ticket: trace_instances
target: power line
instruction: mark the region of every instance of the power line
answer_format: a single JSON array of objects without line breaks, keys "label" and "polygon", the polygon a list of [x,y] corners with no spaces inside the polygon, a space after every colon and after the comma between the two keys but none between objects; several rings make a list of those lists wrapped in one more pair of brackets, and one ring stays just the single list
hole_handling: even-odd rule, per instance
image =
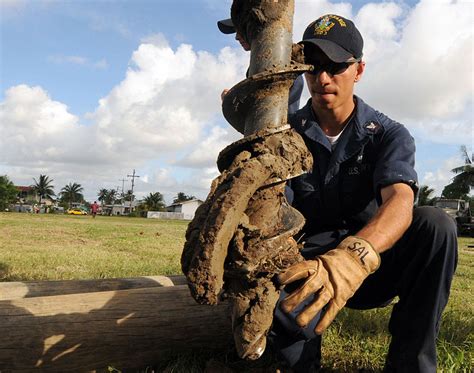
[{"label": "power line", "polygon": [[[119,179],[119,181],[122,181],[122,185],[121,194],[123,197],[124,193],[124,184],[127,179]],[[117,190],[118,192],[118,187]]]}]

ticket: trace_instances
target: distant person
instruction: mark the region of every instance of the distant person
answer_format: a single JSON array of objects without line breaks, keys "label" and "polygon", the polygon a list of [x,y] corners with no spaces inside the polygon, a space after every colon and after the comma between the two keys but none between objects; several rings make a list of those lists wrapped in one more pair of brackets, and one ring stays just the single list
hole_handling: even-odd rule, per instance
[{"label": "distant person", "polygon": [[[293,84],[290,89],[289,97],[288,110],[288,114],[296,112],[299,108],[300,98],[303,90],[304,84],[304,80],[302,74],[295,79]],[[241,44],[242,48],[246,51],[250,51],[251,47],[244,39],[236,30],[233,24],[232,19],[223,19],[225,20],[218,21],[217,24],[220,31],[225,34],[236,34],[235,39]],[[221,98],[222,100],[229,90],[230,89],[224,89],[221,94]],[[247,78],[248,76],[248,70],[247,72]]]},{"label": "distant person", "polygon": [[99,207],[99,206],[95,200],[93,204],[92,204],[90,208],[92,217],[95,218],[96,215],[98,211]]}]

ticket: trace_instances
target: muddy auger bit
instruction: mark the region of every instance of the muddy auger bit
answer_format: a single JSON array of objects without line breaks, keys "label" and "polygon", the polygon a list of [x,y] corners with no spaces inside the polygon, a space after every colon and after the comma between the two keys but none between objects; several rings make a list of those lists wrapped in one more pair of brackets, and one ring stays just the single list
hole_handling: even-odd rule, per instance
[{"label": "muddy auger bit", "polygon": [[255,360],[262,355],[266,346],[266,337],[272,324],[274,308],[279,297],[278,286],[272,281],[276,273],[303,259],[293,236],[301,230],[305,222],[303,216],[289,205],[285,197],[285,181],[312,169],[312,157],[300,135],[286,124],[289,88],[298,75],[311,68],[297,61],[302,61],[302,50],[292,44],[292,23],[294,0],[267,1],[234,0],[231,11],[233,22],[239,32],[251,45],[251,58],[248,78],[234,86],[226,95],[223,102],[223,115],[233,127],[244,134],[244,138],[226,147],[219,155],[217,162],[221,175],[213,181],[210,192],[205,202],[198,208],[194,219],[188,227],[181,263],[193,297],[201,304],[217,304],[224,296],[231,300],[233,333],[236,349],[241,358]]}]

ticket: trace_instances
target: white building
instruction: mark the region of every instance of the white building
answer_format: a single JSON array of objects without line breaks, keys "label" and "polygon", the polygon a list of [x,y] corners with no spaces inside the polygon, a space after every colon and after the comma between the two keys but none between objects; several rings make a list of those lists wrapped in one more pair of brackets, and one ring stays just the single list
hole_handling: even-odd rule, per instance
[{"label": "white building", "polygon": [[[121,204],[114,204],[101,206],[100,209],[102,215],[112,215],[116,216],[125,215],[129,215],[130,213],[130,203],[131,202],[127,201]],[[133,200],[132,205],[132,212],[136,209],[138,205],[138,201]]]},{"label": "white building", "polygon": [[198,199],[194,199],[192,200],[186,201],[175,203],[174,203],[166,208],[168,212],[180,213],[183,214],[183,219],[190,220],[194,219],[195,212],[199,206],[203,203],[203,201]]}]

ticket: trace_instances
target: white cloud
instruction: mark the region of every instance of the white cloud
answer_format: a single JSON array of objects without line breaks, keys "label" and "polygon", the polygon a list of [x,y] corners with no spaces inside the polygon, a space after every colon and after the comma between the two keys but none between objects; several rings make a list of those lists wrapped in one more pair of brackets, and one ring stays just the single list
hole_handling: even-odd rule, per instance
[{"label": "white cloud", "polygon": [[458,156],[454,156],[442,162],[441,166],[435,170],[426,172],[422,175],[419,175],[420,185],[427,185],[434,190],[433,196],[440,196],[445,186],[449,184],[454,175],[451,171],[454,168],[465,162]]},{"label": "white cloud", "polygon": [[104,69],[108,67],[108,63],[104,58],[94,62],[87,58],[82,56],[78,56],[56,55],[52,55],[48,57],[48,60],[56,64],[71,64],[78,65],[95,68],[100,69]]},{"label": "white cloud", "polygon": [[[225,139],[230,139],[230,130],[219,129],[217,121],[220,116],[220,93],[223,88],[233,86],[245,73],[248,56],[238,49],[225,48],[215,55],[203,51],[195,52],[190,45],[181,45],[174,51],[165,43],[158,43],[142,43],[133,54],[125,79],[101,99],[95,112],[87,114],[89,125],[82,125],[80,119],[68,111],[67,106],[51,98],[43,88],[24,85],[15,86],[7,90],[0,109],[1,128],[0,151],[1,164],[9,169],[8,174],[24,180],[45,172],[62,185],[72,180],[88,185],[89,174],[94,174],[95,184],[115,188],[116,179],[134,167],[138,170],[157,159],[173,159],[177,153],[192,155],[200,152],[195,148],[202,144],[212,147],[211,154],[217,154],[218,148],[227,144]],[[144,192],[165,186],[171,195],[171,189],[186,186],[183,181],[177,182],[169,168],[166,175],[150,179],[149,187],[143,182]],[[215,168],[215,158],[201,155],[198,161],[201,166]],[[185,162],[181,162],[182,166],[196,166]],[[85,61],[74,59],[77,64]]]},{"label": "white cloud", "polygon": [[201,137],[220,109],[220,89],[235,84],[245,67],[244,59],[234,50],[225,47],[216,57],[204,51],[195,53],[190,45],[180,45],[175,52],[167,45],[142,44],[133,54],[131,64],[125,79],[100,101],[98,109],[90,117],[97,125],[97,135],[104,140],[106,149],[119,158],[132,157],[139,159],[158,157],[160,153],[184,150],[188,146],[195,146],[203,141]]},{"label": "white cloud", "polygon": [[364,58],[372,63],[378,63],[382,64],[386,63],[386,59],[392,58],[392,51],[398,47],[399,43],[399,39],[403,31],[398,28],[396,22],[403,13],[403,9],[400,5],[393,3],[371,3],[362,7],[355,18],[354,21],[364,38]]},{"label": "white cloud", "polygon": [[[423,0],[411,10],[403,20],[398,20],[400,32],[388,38],[377,39],[369,32],[368,44],[374,46],[367,55],[367,66],[365,75],[358,88],[362,96],[374,106],[401,121],[410,121],[415,128],[433,136],[433,129],[437,129],[435,136],[449,142],[461,142],[472,135],[472,71],[473,37],[472,30],[473,18],[471,5],[464,2],[436,2]],[[378,7],[377,15],[383,10],[386,14],[387,29],[392,29],[396,21],[396,17],[402,13],[384,3],[377,6],[372,5],[362,8],[358,16]],[[456,20],[452,25],[445,24],[448,19]],[[437,124],[452,122],[451,126]]]},{"label": "white cloud", "polygon": [[348,18],[352,18],[352,6],[349,2],[333,4],[326,0],[316,0],[312,1],[300,0],[295,0],[295,10],[293,26],[294,41],[297,42],[301,40],[305,29],[312,22],[322,15],[331,13],[340,15]]},{"label": "white cloud", "polygon": [[216,162],[219,152],[227,146],[242,137],[239,133],[231,128],[227,129],[217,126],[212,128],[209,134],[202,142],[198,144],[187,154],[175,164],[187,167],[196,168],[204,168],[208,167]]},{"label": "white cloud", "polygon": [[156,34],[151,34],[141,39],[141,43],[154,45],[158,47],[164,47],[168,49],[169,45],[168,41],[163,33],[154,33]]},{"label": "white cloud", "polygon": [[89,7],[85,7],[81,13],[76,14],[77,16],[85,18],[88,22],[88,27],[92,30],[101,32],[112,31],[127,39],[132,37],[132,33],[128,25],[118,18],[111,13],[100,13],[92,11]]},{"label": "white cloud", "polygon": [[78,118],[68,112],[67,106],[59,102],[51,100],[47,93],[40,87],[31,87],[24,85],[19,85],[6,90],[5,101],[1,103],[0,120],[2,124],[2,136],[0,136],[0,147],[2,150],[2,159],[21,161],[23,157],[19,158],[17,152],[23,152],[29,160],[37,150],[32,144],[38,142],[46,144],[50,138],[62,135],[67,132],[71,133],[77,130]]}]

